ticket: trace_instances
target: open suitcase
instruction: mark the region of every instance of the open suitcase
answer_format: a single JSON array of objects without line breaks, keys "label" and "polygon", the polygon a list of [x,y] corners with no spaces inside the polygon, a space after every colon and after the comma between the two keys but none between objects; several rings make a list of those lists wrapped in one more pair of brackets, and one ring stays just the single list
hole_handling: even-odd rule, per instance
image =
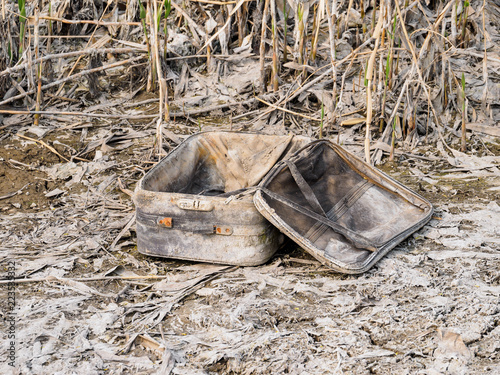
[{"label": "open suitcase", "polygon": [[405,238],[425,224],[433,214],[431,204],[388,176],[367,164],[338,146],[326,140],[311,142],[305,137],[281,136],[228,132],[206,132],[191,136],[146,174],[138,184],[135,195],[138,250],[142,253],[156,256],[244,266],[263,264],[274,254],[282,241],[281,231],[323,263],[335,270],[346,273],[363,273]]},{"label": "open suitcase", "polygon": [[155,256],[243,266],[259,265],[266,262],[276,251],[283,241],[283,235],[258,212],[252,201],[253,189],[278,161],[289,156],[309,142],[309,138],[293,136],[279,136],[234,132],[206,132],[190,136],[146,174],[136,187],[134,199],[136,208],[137,246],[140,253]]}]

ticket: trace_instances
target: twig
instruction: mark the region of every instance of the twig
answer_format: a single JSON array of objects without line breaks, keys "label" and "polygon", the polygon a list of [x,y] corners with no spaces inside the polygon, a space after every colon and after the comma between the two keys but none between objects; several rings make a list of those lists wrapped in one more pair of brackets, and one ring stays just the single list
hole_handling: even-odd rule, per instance
[{"label": "twig", "polygon": [[316,118],[306,115],[296,112],[292,111],[287,109],[265,101],[264,100],[259,98],[260,97],[255,97],[257,100],[275,109],[281,110],[281,111],[298,116],[315,121],[320,122],[321,122],[321,119]]},{"label": "twig", "polygon": [[34,139],[20,134],[17,134],[17,137],[18,136],[25,139],[38,143],[42,145],[58,156],[63,159],[67,162],[69,162],[70,161],[60,154],[59,154],[57,150],[51,146],[47,144],[43,141]]},{"label": "twig", "polygon": [[122,237],[130,228],[134,223],[136,218],[135,212],[130,220],[120,232],[113,242],[110,246],[108,250],[109,251],[113,251],[117,243]]},{"label": "twig", "polygon": [[0,200],[7,199],[19,194],[21,194],[23,189],[24,189],[29,185],[29,183],[25,185],[20,189],[14,192],[9,193],[3,196],[0,196]]}]

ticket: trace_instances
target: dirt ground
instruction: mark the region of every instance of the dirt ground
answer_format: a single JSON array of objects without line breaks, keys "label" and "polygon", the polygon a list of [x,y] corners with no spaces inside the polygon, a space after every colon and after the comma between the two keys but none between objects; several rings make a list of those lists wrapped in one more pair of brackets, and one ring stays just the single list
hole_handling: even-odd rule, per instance
[{"label": "dirt ground", "polygon": [[[497,272],[500,267],[500,207],[499,140],[481,136],[481,142],[471,139],[471,152],[464,154],[424,145],[410,152],[401,152],[393,163],[386,162],[380,168],[431,201],[436,209],[432,220],[363,275],[350,276],[333,273],[291,242],[285,245],[267,264],[257,267],[229,267],[148,257],[138,253],[133,222],[134,207],[127,193],[150,167],[146,150],[152,141],[151,133],[133,139],[136,129],[121,129],[131,139],[112,142],[81,156],[88,161],[67,162],[43,145],[12,134],[0,142],[2,264],[15,259],[16,277],[38,281],[16,283],[16,328],[17,354],[15,371],[5,361],[1,366],[1,373],[36,374],[60,373],[113,374],[141,374],[164,373],[183,374],[262,374],[281,373],[304,374],[344,373],[369,374],[483,374],[500,372],[500,279]],[[62,156],[69,155],[69,147],[78,148],[110,133],[109,127],[90,129],[82,143],[82,129],[51,132],[48,125],[43,140]],[[170,137],[179,141],[198,127],[172,127]],[[345,146],[354,153],[362,154],[361,142]],[[1,340],[0,353],[7,356],[8,340]],[[6,288],[2,288],[2,311],[6,311]],[[31,139],[30,126],[17,133]],[[123,279],[137,274],[160,278]],[[129,147],[119,150],[125,141]]]}]

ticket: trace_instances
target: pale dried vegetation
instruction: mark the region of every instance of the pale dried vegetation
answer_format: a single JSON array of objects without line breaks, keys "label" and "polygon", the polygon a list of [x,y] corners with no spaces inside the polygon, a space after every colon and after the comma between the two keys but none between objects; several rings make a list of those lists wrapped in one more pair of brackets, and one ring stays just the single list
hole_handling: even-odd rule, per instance
[{"label": "pale dried vegetation", "polygon": [[[2,362],[0,373],[33,374],[209,374],[324,374],[328,373],[467,374],[500,373],[499,199],[500,75],[500,6],[497,0],[308,0],[143,0],[0,0],[0,260],[15,260],[17,280],[17,368]],[[436,217],[363,276],[345,276],[332,272],[290,244],[263,267],[224,267],[141,256],[135,247],[134,208],[129,196],[136,182],[165,154],[192,133],[213,129],[302,135],[333,140],[415,189],[436,205]],[[8,354],[8,340],[2,331],[0,346],[2,358]],[[2,296],[1,313],[5,317],[5,300]],[[8,285],[2,274],[1,287]]]}]

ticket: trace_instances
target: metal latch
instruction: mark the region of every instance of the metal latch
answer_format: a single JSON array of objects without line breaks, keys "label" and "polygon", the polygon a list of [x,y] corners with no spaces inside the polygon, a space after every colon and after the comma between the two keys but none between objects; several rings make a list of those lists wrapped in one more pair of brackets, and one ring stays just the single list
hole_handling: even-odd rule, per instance
[{"label": "metal latch", "polygon": [[213,210],[214,207],[213,202],[206,200],[184,199],[179,199],[177,202],[177,206],[182,209],[188,210],[205,211],[209,211]]},{"label": "metal latch", "polygon": [[172,218],[170,217],[165,217],[163,218],[158,220],[158,225],[159,225],[166,228],[172,228]]},{"label": "metal latch", "polygon": [[214,225],[214,233],[220,235],[224,235],[228,236],[232,234],[233,233],[233,229],[229,226],[218,226]]}]

